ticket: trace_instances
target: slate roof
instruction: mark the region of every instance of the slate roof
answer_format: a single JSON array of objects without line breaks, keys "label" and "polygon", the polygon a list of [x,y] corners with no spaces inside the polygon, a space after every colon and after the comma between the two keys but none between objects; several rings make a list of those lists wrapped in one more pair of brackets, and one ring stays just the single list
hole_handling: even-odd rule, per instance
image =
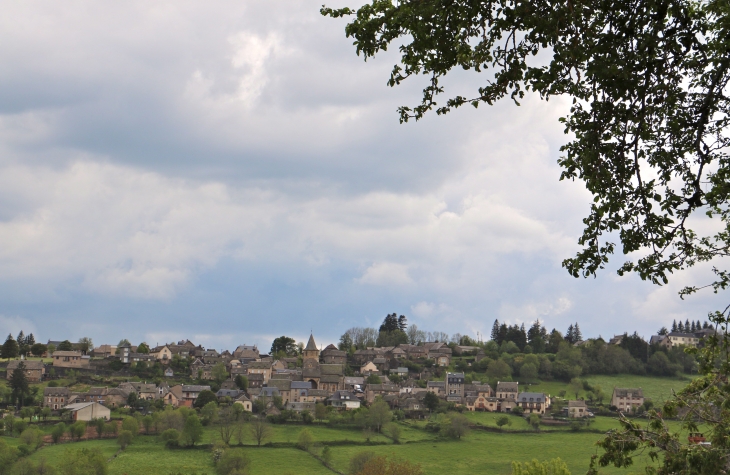
[{"label": "slate roof", "polygon": [[568,401],[568,407],[586,407],[586,404],[584,400],[572,400]]},{"label": "slate roof", "polygon": [[499,392],[518,392],[518,382],[498,382],[496,391]]},{"label": "slate roof", "polygon": [[542,402],[542,403],[546,402],[546,397],[544,393],[539,393],[525,392],[519,394],[517,398],[517,402]]},{"label": "slate roof", "polygon": [[292,381],[291,384],[291,389],[311,389],[313,384],[309,381]]},{"label": "slate roof", "polygon": [[45,387],[44,390],[44,397],[54,396],[57,397],[68,397],[70,394],[70,389],[67,387]]},{"label": "slate roof", "polygon": [[270,379],[268,383],[268,387],[275,387],[279,389],[279,391],[290,391],[291,389],[291,382],[290,380],[280,379]]},{"label": "slate roof", "polygon": [[320,370],[323,375],[327,374],[334,375],[342,375],[344,370],[343,369],[343,365],[339,364],[320,364]]},{"label": "slate roof", "polygon": [[639,397],[643,398],[643,390],[640,388],[614,388],[613,395],[617,397],[627,397],[628,393],[632,393],[632,397]]},{"label": "slate roof", "polygon": [[183,385],[182,387],[182,391],[185,392],[200,392],[204,390],[210,390],[211,388],[210,386],[206,385]]},{"label": "slate roof", "polygon": [[13,360],[8,363],[7,368],[8,372],[15,370],[20,364],[20,363],[24,363],[25,369],[28,370],[42,370],[45,366],[43,362],[41,361],[16,360],[15,360]]},{"label": "slate roof", "polygon": [[317,351],[318,349],[315,342],[312,334],[311,333],[307,344],[304,350],[312,350]]}]

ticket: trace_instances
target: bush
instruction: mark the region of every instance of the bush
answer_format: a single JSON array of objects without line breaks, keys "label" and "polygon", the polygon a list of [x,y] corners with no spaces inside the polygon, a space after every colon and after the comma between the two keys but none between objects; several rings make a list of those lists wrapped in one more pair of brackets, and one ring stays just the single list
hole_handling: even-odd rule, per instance
[{"label": "bush", "polygon": [[391,423],[385,426],[385,432],[396,444],[400,443],[401,430],[400,426],[394,423]]},{"label": "bush", "polygon": [[117,439],[117,443],[123,451],[128,445],[132,443],[134,436],[131,431],[127,430],[122,430],[119,434]]},{"label": "bush", "polygon": [[512,413],[516,415],[522,415],[524,412],[523,408],[519,406],[514,406],[516,407],[512,408]]},{"label": "bush", "polygon": [[123,431],[128,431],[134,436],[138,435],[139,429],[139,423],[135,418],[131,417],[125,417],[122,422],[122,427],[121,425]]},{"label": "bush", "polygon": [[179,431],[171,428],[164,431],[160,436],[160,437],[167,447],[174,447],[179,445],[180,435]]},{"label": "bush", "polygon": [[502,427],[506,425],[511,425],[511,421],[509,417],[507,416],[499,416],[496,420],[496,425],[501,428]]},{"label": "bush", "polygon": [[30,455],[33,451],[32,447],[26,444],[21,444],[17,446],[17,448],[21,456],[22,457],[26,457]]},{"label": "bush", "polygon": [[39,448],[43,443],[44,432],[35,427],[30,427],[22,432],[20,435],[20,438],[23,443],[29,446],[34,450]]},{"label": "bush", "polygon": [[51,436],[54,443],[58,443],[62,438],[63,436],[66,431],[66,427],[64,423],[60,422],[54,426],[51,432]]},{"label": "bush", "polygon": [[351,475],[355,475],[361,472],[366,464],[372,459],[376,457],[375,453],[371,451],[367,451],[363,452],[356,453],[350,460],[349,467],[349,472]]},{"label": "bush", "polygon": [[301,450],[309,451],[314,441],[312,434],[309,430],[305,428],[300,432],[298,438],[297,445]]},{"label": "bush", "polygon": [[22,420],[18,420],[16,419],[14,423],[13,430],[15,432],[19,435],[20,434],[24,431],[25,431],[28,426],[28,423]]},{"label": "bush", "polygon": [[556,475],[571,475],[566,464],[559,457],[550,461],[540,462],[534,458],[531,462],[520,463],[518,462],[512,462],[512,475],[541,475],[545,474]]},{"label": "bush", "polygon": [[216,472],[220,475],[224,475],[243,474],[247,473],[251,463],[251,461],[247,454],[241,449],[229,449],[224,451],[217,463]]}]

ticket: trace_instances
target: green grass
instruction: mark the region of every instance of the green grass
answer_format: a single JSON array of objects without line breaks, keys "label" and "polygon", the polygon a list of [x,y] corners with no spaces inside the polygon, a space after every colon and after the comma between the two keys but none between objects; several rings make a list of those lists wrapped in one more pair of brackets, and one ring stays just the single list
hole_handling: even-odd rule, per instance
[{"label": "green grass", "polygon": [[[512,461],[525,461],[535,458],[542,460],[559,457],[566,461],[574,475],[586,472],[591,455],[596,453],[595,442],[601,438],[601,434],[564,430],[536,433],[493,432],[474,430],[460,441],[440,440],[435,435],[418,428],[426,424],[421,421],[402,422],[403,442],[397,446],[381,435],[370,439],[381,444],[368,446],[361,431],[306,425],[318,444],[350,440],[356,445],[335,445],[331,447],[334,468],[346,474],[350,458],[358,452],[369,451],[384,455],[392,455],[421,464],[425,474],[446,473],[459,473],[508,475]],[[97,440],[46,446],[30,456],[34,461],[44,457],[51,464],[57,463],[66,451],[89,447],[100,448],[109,461],[109,475],[141,473],[166,475],[172,473],[192,474],[215,473],[210,450],[203,448],[170,450],[165,448],[156,436],[139,436],[127,449],[116,456],[118,448],[115,440]],[[244,448],[252,460],[251,475],[275,473],[282,475],[306,473],[315,475],[332,473],[311,455],[292,447],[255,447],[249,437]],[[303,425],[274,425],[271,441],[277,443],[295,443]],[[616,421],[610,418],[597,417],[590,428],[606,430],[617,426]],[[495,414],[487,413],[466,414],[472,421],[492,426]],[[643,464],[637,461],[636,470],[628,471],[605,468],[600,473],[611,474],[641,473]],[[214,428],[206,428],[203,443],[211,443],[219,438]],[[512,416],[512,429],[527,429],[526,423],[520,417]],[[17,445],[17,438],[6,439],[10,445]]]}]

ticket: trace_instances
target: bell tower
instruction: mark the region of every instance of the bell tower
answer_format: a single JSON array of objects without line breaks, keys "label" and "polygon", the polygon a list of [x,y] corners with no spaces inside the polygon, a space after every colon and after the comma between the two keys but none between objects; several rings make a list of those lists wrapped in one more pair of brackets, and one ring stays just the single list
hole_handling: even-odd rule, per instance
[{"label": "bell tower", "polygon": [[319,361],[319,355],[320,353],[316,345],[312,334],[311,333],[307,344],[302,353],[303,359],[304,361],[309,360]]}]

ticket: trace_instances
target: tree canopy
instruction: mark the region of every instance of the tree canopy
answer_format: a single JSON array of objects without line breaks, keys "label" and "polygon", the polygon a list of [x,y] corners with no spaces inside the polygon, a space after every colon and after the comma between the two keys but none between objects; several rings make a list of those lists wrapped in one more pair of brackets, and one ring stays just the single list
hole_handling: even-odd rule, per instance
[{"label": "tree canopy", "polygon": [[[562,180],[581,180],[594,198],[579,243],[583,249],[562,263],[572,276],[591,276],[604,267],[620,242],[620,250],[629,257],[617,272],[636,272],[642,279],[661,284],[675,271],[728,255],[730,235],[728,199],[730,195],[729,145],[730,97],[727,92],[730,75],[730,8],[726,0],[653,0],[642,2],[567,2],[552,0],[431,0],[409,1],[372,0],[358,9],[322,7],[321,14],[332,17],[355,16],[345,29],[346,35],[353,38],[357,54],[367,59],[397,44],[401,60],[393,67],[388,84],[394,87],[413,76],[428,76],[419,105],[399,107],[400,121],[417,120],[433,109],[441,115],[461,106],[490,104],[507,97],[518,104],[530,90],[544,99],[565,95],[574,101],[562,121],[570,138],[561,149]],[[485,74],[483,85],[468,96],[448,94],[441,80],[456,68]],[[712,285],[716,291],[730,284],[729,272],[715,267]],[[719,226],[700,225],[703,217],[719,220]],[[683,291],[688,294],[699,289],[692,285]]]}]

